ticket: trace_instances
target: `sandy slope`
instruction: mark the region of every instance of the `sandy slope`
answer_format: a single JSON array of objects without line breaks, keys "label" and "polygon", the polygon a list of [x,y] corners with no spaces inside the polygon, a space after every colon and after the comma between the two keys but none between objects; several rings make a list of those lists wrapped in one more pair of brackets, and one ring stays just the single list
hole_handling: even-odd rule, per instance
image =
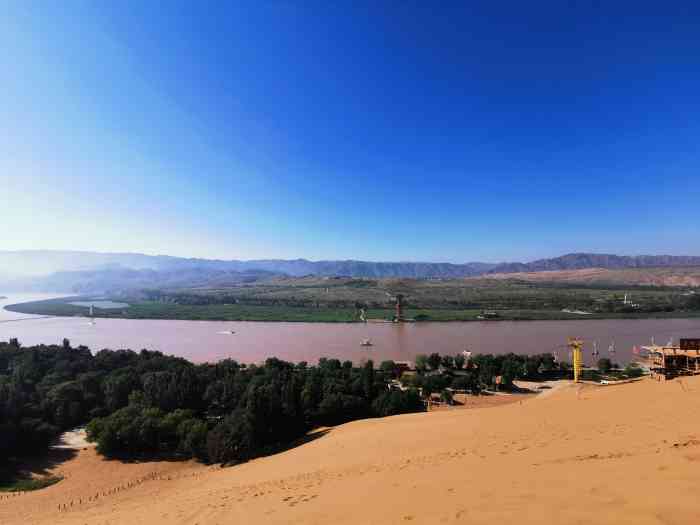
[{"label": "sandy slope", "polygon": [[[504,523],[517,520],[518,524],[700,524],[700,377],[664,383],[650,381],[601,388],[568,386],[547,397],[488,409],[443,411],[356,422],[333,429],[329,433],[296,449],[228,469],[209,469],[188,464],[110,465],[86,451],[62,467],[76,471],[59,485],[0,504],[0,523],[153,524],[367,523]],[[56,504],[96,486],[113,485],[119,476],[135,476],[137,468],[146,472],[167,469],[171,480],[147,481],[136,487],[63,512],[56,511]]]}]

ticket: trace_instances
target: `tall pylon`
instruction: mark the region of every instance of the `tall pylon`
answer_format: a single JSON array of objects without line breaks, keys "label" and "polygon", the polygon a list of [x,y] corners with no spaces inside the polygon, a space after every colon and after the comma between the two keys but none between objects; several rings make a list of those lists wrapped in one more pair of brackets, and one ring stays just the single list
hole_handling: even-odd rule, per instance
[{"label": "tall pylon", "polygon": [[573,364],[574,376],[574,381],[578,383],[580,381],[583,364],[582,352],[583,342],[580,338],[568,338],[568,345],[572,351]]}]

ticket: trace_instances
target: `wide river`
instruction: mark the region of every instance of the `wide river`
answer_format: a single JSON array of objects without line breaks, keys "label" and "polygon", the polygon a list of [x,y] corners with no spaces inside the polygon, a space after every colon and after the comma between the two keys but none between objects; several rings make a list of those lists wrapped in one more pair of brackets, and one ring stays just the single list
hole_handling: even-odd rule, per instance
[{"label": "wide river", "polygon": [[[632,347],[649,343],[653,336],[658,344],[673,339],[676,343],[680,337],[700,337],[700,319],[596,320],[561,321],[433,322],[395,325],[391,324],[254,322],[100,319],[92,326],[86,318],[70,317],[42,317],[5,311],[5,305],[56,296],[0,293],[9,297],[0,301],[0,342],[16,336],[23,345],[58,344],[67,337],[73,345],[87,345],[91,350],[129,348],[136,350],[146,348],[184,357],[197,362],[211,362],[230,357],[242,362],[258,362],[272,355],[286,360],[315,362],[322,356],[359,361],[370,358],[378,362],[384,359],[413,360],[416,354],[433,352],[456,354],[466,349],[479,353],[527,353],[556,352],[560,360],[570,360],[566,346],[567,336],[577,336],[586,340],[585,353],[587,364],[596,361],[591,355],[592,341],[597,340],[601,355],[623,364],[632,358]],[[363,339],[370,339],[374,346],[366,347],[359,345]],[[615,341],[616,353],[608,354],[608,346]]]}]

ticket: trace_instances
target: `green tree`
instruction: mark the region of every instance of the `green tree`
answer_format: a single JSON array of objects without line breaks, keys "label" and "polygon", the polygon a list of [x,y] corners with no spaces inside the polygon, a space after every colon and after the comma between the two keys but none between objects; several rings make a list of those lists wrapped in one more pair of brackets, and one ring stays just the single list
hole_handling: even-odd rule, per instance
[{"label": "green tree", "polygon": [[700,310],[700,294],[696,293],[692,293],[694,294],[690,295],[686,302],[685,307],[690,310]]},{"label": "green tree", "polygon": [[415,358],[415,365],[416,369],[419,373],[423,373],[427,370],[428,366],[428,358],[426,355],[422,354],[418,354]]},{"label": "green tree", "polygon": [[445,369],[450,370],[454,368],[454,359],[452,356],[448,355],[443,355],[441,359],[441,364]]},{"label": "green tree", "polygon": [[380,365],[380,370],[385,373],[390,374],[391,376],[395,375],[396,367],[396,363],[392,360],[384,360]]},{"label": "green tree", "polygon": [[439,375],[430,375],[424,377],[422,382],[423,396],[428,397],[431,393],[435,393],[440,392],[449,385],[450,381],[447,377]]},{"label": "green tree", "polygon": [[603,374],[605,374],[609,373],[612,368],[612,363],[610,359],[608,358],[600,358],[597,362],[597,366],[599,371]]},{"label": "green tree", "polygon": [[512,388],[515,380],[519,375],[522,369],[522,366],[519,361],[515,358],[509,356],[509,357],[503,361],[501,373],[502,381],[501,385],[507,388]]},{"label": "green tree", "polygon": [[368,360],[365,364],[362,371],[363,389],[365,398],[370,402],[375,396],[375,391],[374,387],[375,377],[373,362],[372,360]]},{"label": "green tree", "polygon": [[453,395],[451,391],[446,389],[443,389],[441,393],[441,400],[447,404],[452,404],[453,402]]},{"label": "green tree", "polygon": [[255,456],[257,449],[255,443],[253,426],[243,409],[238,409],[215,427],[207,436],[207,455],[211,461],[221,463],[247,460]]},{"label": "green tree", "polygon": [[479,387],[477,378],[475,373],[471,372],[467,372],[466,374],[457,376],[452,380],[452,388],[458,390],[464,390],[469,391],[474,394],[479,394]]},{"label": "green tree", "polygon": [[431,370],[437,370],[439,367],[442,361],[440,354],[436,353],[432,353],[428,358],[428,366],[429,364]]},{"label": "green tree", "polygon": [[641,377],[644,373],[641,367],[635,362],[630,363],[624,368],[623,373],[628,377],[632,378]]},{"label": "green tree", "polygon": [[372,410],[374,414],[381,417],[405,413],[415,412],[424,410],[423,403],[415,389],[411,389],[407,391],[392,390],[384,392],[373,401]]}]

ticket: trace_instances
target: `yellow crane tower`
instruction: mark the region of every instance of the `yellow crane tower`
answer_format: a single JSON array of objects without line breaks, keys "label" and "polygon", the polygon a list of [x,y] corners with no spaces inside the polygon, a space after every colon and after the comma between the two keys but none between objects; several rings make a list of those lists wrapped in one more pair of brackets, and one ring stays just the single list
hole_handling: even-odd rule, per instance
[{"label": "yellow crane tower", "polygon": [[572,353],[574,376],[574,381],[579,383],[581,376],[583,365],[583,360],[582,353],[583,341],[578,338],[569,338],[568,345],[571,349]]}]

